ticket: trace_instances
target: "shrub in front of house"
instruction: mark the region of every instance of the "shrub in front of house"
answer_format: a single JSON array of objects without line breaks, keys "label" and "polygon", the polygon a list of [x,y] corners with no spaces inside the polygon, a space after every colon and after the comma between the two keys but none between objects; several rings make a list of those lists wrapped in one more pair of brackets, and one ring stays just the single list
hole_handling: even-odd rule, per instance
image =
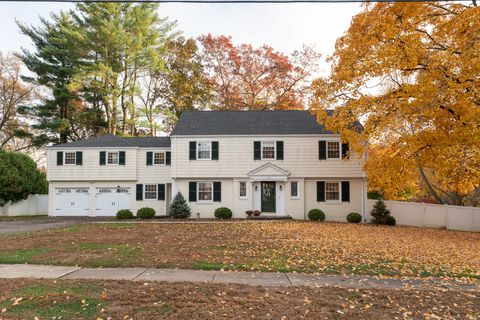
[{"label": "shrub in front of house", "polygon": [[372,224],[385,225],[392,225],[392,226],[396,225],[396,221],[394,217],[392,216],[385,203],[382,199],[378,199],[376,203],[374,205],[370,213],[372,217],[371,222]]},{"label": "shrub in front of house", "polygon": [[309,220],[314,221],[324,221],[325,219],[325,214],[322,210],[318,209],[312,209],[308,212],[308,216]]},{"label": "shrub in front of house", "polygon": [[251,217],[253,214],[253,210],[246,210],[245,215],[246,213],[247,217]]},{"label": "shrub in front of house", "polygon": [[223,219],[231,219],[233,214],[231,210],[228,208],[224,207],[220,207],[215,210],[214,215],[216,218]]},{"label": "shrub in front of house", "polygon": [[174,218],[186,218],[190,217],[191,213],[191,210],[181,192],[178,192],[176,196],[174,198],[171,204],[170,203],[169,212],[170,216]]},{"label": "shrub in front of house", "polygon": [[261,212],[260,210],[254,210],[253,213],[254,216],[260,216]]},{"label": "shrub in front of house", "polygon": [[355,212],[352,212],[348,214],[346,218],[348,223],[360,223],[362,220],[362,216],[359,214]]},{"label": "shrub in front of house", "polygon": [[155,210],[152,208],[146,207],[142,207],[144,208],[140,208],[137,212],[137,217],[141,219],[152,219],[155,215]]},{"label": "shrub in front of house", "polygon": [[129,219],[133,219],[134,217],[133,213],[130,210],[126,209],[121,209],[123,210],[119,210],[116,214],[116,218],[119,220]]}]

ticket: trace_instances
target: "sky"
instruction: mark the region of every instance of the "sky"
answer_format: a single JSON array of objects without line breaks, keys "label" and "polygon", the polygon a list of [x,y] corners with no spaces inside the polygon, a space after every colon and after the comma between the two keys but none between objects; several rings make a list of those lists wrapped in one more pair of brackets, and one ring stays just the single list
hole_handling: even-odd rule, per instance
[{"label": "sky", "polygon": [[[303,44],[312,45],[325,57],[333,52],[336,39],[348,29],[352,16],[360,11],[360,3],[272,4],[169,4],[160,4],[159,15],[177,21],[179,30],[187,37],[196,37],[203,34],[222,35],[231,35],[234,43],[249,43],[255,46],[266,44],[286,54],[290,54],[296,49],[301,49]],[[28,38],[19,33],[15,20],[35,25],[39,23],[39,16],[46,17],[52,12],[69,9],[75,6],[70,3],[0,2],[0,51],[7,52],[17,51],[22,47],[31,48],[31,44]],[[323,63],[321,73],[327,72],[327,66]]]}]

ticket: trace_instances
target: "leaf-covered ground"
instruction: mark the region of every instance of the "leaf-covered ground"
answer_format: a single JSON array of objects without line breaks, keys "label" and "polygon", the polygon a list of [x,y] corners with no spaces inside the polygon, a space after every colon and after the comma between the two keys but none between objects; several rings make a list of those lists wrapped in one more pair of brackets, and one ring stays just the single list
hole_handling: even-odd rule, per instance
[{"label": "leaf-covered ground", "polygon": [[397,276],[435,276],[480,278],[480,233],[474,233],[407,227],[385,227],[336,223],[288,222],[239,222],[235,223],[131,224],[88,224],[21,235],[5,237],[0,243],[0,263],[33,263],[88,266],[95,267],[145,267],[248,270],[320,273],[346,273]]},{"label": "leaf-covered ground", "polygon": [[0,319],[247,319],[409,319],[478,319],[480,315],[480,292],[461,292],[435,289],[429,290],[362,290],[334,288],[311,288],[305,287],[283,288],[265,288],[242,285],[174,283],[147,283],[123,281],[100,281],[34,280],[17,279],[0,281]]}]

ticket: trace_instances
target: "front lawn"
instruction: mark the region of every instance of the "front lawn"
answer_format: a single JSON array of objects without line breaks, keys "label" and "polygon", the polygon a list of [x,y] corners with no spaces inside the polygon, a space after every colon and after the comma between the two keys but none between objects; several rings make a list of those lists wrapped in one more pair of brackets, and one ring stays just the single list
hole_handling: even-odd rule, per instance
[{"label": "front lawn", "polygon": [[139,267],[247,270],[322,273],[346,273],[397,276],[432,276],[463,277],[480,279],[480,234],[408,227],[387,227],[333,223],[287,222],[240,222],[213,224],[186,223],[180,224],[88,224],[0,238],[0,263],[18,263],[76,265],[88,267]]},{"label": "front lawn", "polygon": [[480,297],[478,292],[461,292],[435,289],[425,290],[361,290],[334,288],[310,288],[306,287],[284,288],[264,288],[241,285],[176,283],[155,282],[149,283],[126,281],[102,281],[42,280],[13,279],[0,281],[0,319],[253,319],[423,319],[478,319],[480,315]]}]

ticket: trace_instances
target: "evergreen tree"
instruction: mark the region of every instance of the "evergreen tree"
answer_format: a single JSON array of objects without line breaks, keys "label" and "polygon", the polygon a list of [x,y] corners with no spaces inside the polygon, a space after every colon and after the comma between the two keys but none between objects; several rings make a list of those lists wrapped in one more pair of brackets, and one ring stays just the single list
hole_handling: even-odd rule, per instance
[{"label": "evergreen tree", "polygon": [[170,215],[174,218],[186,218],[190,217],[191,213],[191,210],[181,192],[178,192],[177,194],[170,205],[169,211]]},{"label": "evergreen tree", "polygon": [[379,225],[391,224],[392,219],[393,217],[387,207],[383,199],[379,198],[375,204],[374,205],[370,213],[373,218],[372,218],[371,222],[374,224],[381,224]]}]

